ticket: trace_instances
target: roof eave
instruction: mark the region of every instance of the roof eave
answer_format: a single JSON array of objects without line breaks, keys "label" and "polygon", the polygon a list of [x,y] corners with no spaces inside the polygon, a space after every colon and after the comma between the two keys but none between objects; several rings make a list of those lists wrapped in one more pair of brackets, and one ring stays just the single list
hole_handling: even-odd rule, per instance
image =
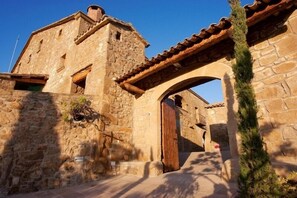
[{"label": "roof eave", "polygon": [[[130,83],[131,84],[135,83],[154,73],[155,73],[177,62],[186,57],[212,46],[225,39],[230,37],[230,32],[232,29],[232,25],[228,28],[223,30],[216,35],[212,34],[211,36],[206,39],[204,39],[200,42],[195,44],[194,45],[183,50],[178,52],[178,53],[159,62],[151,64],[153,59],[146,64],[146,63],[141,66],[143,69],[136,68],[135,70],[123,76],[116,79],[115,81],[120,84]],[[297,0],[282,0],[278,3],[273,5],[268,5],[266,9],[262,10],[256,12],[247,19],[247,25],[250,27],[264,20],[270,16],[277,14],[282,11],[290,8],[295,5],[297,7]],[[252,6],[256,6],[256,4],[260,2],[260,0],[256,0]],[[204,28],[199,35],[205,30]],[[223,19],[229,21],[231,19]],[[246,10],[248,9],[245,5]]]}]

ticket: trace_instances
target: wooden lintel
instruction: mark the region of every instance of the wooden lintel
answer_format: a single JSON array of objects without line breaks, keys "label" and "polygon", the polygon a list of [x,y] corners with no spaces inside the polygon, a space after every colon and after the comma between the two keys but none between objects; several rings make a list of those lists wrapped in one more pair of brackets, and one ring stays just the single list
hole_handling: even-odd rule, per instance
[{"label": "wooden lintel", "polygon": [[82,80],[86,77],[89,72],[90,71],[84,70],[86,71],[83,71],[74,75],[72,79],[74,83],[78,82]]},{"label": "wooden lintel", "polygon": [[90,66],[89,66],[84,69],[72,75],[72,80],[75,84],[76,83],[84,79],[85,77],[86,79],[87,74],[90,72],[92,67]]},{"label": "wooden lintel", "polygon": [[48,80],[43,79],[39,79],[25,78],[12,78],[8,80],[12,80],[18,82],[30,83],[39,84],[45,85],[47,81]]},{"label": "wooden lintel", "polygon": [[145,91],[135,86],[128,83],[123,83],[125,84],[121,84],[121,87],[130,92],[142,95],[143,93],[144,95]]}]

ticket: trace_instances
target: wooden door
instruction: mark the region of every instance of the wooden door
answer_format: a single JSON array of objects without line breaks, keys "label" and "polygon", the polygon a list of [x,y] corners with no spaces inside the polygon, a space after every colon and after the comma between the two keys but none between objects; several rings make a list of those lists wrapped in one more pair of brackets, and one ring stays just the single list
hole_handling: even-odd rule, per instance
[{"label": "wooden door", "polygon": [[164,172],[174,171],[179,169],[179,162],[178,143],[178,139],[176,123],[176,112],[175,110],[173,101],[169,99],[167,99],[162,102],[162,149],[163,159],[162,159],[164,166]]}]

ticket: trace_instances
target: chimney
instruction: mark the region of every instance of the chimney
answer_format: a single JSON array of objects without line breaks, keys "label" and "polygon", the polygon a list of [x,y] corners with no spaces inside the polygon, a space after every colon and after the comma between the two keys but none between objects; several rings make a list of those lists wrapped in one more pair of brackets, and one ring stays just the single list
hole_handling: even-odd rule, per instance
[{"label": "chimney", "polygon": [[92,19],[97,22],[101,20],[103,15],[105,14],[105,13],[104,9],[99,6],[95,5],[90,5],[87,10],[87,15]]}]

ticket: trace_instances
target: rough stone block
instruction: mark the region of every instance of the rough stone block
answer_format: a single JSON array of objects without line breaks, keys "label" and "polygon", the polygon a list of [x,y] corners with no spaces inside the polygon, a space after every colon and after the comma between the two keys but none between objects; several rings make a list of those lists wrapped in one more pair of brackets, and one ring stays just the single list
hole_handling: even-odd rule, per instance
[{"label": "rough stone block", "polygon": [[265,66],[269,65],[273,63],[278,60],[278,57],[276,53],[270,53],[272,54],[268,54],[264,56],[263,55],[260,59],[259,57],[259,61],[260,65]]},{"label": "rough stone block", "polygon": [[255,75],[254,73],[254,77],[253,81],[257,82],[269,77],[274,75],[274,73],[271,68],[264,68],[266,69],[259,68],[257,72],[257,70],[254,71]]},{"label": "rough stone block", "polygon": [[297,139],[297,125],[292,125],[294,126],[288,126],[283,129],[283,136],[285,140],[292,139]]},{"label": "rough stone block", "polygon": [[279,129],[271,128],[269,129],[267,129],[263,131],[261,131],[261,135],[262,135],[266,143],[267,142],[280,142],[278,141],[282,142],[283,139],[281,131]]},{"label": "rough stone block", "polygon": [[271,118],[273,118],[275,122],[279,123],[280,124],[292,124],[296,123],[297,111],[297,110],[292,110],[288,111],[279,113],[272,113],[270,114]]},{"label": "rough stone block", "polygon": [[293,110],[293,109],[297,109],[297,97],[291,97],[289,98],[285,98],[284,101],[288,109]]},{"label": "rough stone block", "polygon": [[[297,17],[295,16],[294,18],[290,18],[289,21],[289,25],[293,32],[296,33],[297,33]],[[296,10],[294,13],[296,14]]]},{"label": "rough stone block", "polygon": [[272,55],[275,50],[274,46],[273,45],[269,45],[269,46],[261,50],[261,56],[266,56],[264,55],[271,54],[272,52]]},{"label": "rough stone block", "polygon": [[297,65],[297,63],[294,61],[288,61],[290,62],[286,62],[275,66],[272,67],[274,68],[272,68],[274,72],[279,73],[285,73],[289,72],[294,69]]},{"label": "rough stone block", "polygon": [[297,40],[297,35],[289,35],[278,41],[280,42],[275,43],[275,46],[280,57],[283,57],[291,54],[297,51],[297,44],[296,46]]},{"label": "rough stone block", "polygon": [[265,102],[265,105],[269,113],[273,113],[280,112],[284,111],[284,104],[282,99],[276,99],[272,100],[269,100]]},{"label": "rough stone block", "polygon": [[264,80],[263,79],[264,84],[268,85],[282,82],[285,78],[286,76],[284,74],[280,74],[278,75],[274,75]]},{"label": "rough stone block", "polygon": [[280,98],[286,95],[286,93],[281,85],[276,85],[274,86],[267,86],[260,90],[260,89],[256,91],[256,98],[259,100],[264,100],[276,98]]},{"label": "rough stone block", "polygon": [[286,82],[289,88],[291,93],[293,96],[297,95],[297,79],[296,81],[297,77],[297,73],[296,75],[292,76],[286,80]]},{"label": "rough stone block", "polygon": [[268,41],[264,41],[260,43],[253,46],[254,49],[257,50],[261,50],[266,48],[270,46],[268,45],[270,45]]}]

